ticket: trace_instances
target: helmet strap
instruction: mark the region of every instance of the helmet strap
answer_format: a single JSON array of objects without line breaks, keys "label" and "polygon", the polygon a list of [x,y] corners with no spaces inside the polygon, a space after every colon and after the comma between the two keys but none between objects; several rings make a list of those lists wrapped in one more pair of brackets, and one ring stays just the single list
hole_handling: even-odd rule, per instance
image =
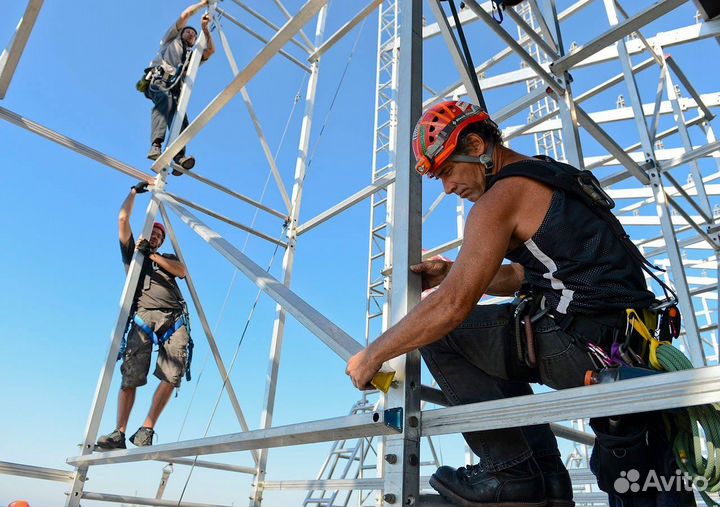
[{"label": "helmet strap", "polygon": [[[494,150],[494,142],[490,141],[485,152],[479,156],[459,155],[452,155],[447,159],[454,162],[465,162],[482,164],[485,168],[485,177],[488,182],[493,176],[493,170],[495,167],[492,157]],[[487,187],[489,188],[490,184],[488,183]]]}]

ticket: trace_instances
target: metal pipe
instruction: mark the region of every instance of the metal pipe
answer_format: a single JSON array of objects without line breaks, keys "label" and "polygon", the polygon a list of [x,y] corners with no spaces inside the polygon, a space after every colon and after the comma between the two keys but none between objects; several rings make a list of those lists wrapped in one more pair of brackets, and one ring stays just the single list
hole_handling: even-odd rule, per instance
[{"label": "metal pipe", "polygon": [[69,458],[68,462],[74,465],[97,465],[143,461],[171,459],[185,456],[215,454],[276,447],[281,447],[371,436],[397,434],[396,430],[385,424],[384,413],[376,412],[320,420],[270,428],[164,444],[159,444],[146,448],[123,449]]},{"label": "metal pipe", "polygon": [[[208,341],[208,344],[215,360],[221,379],[223,379],[223,387],[227,392],[229,398],[239,424],[243,431],[250,431],[227,370],[224,363],[210,326],[208,322],[193,280],[187,268],[187,263],[178,242],[172,225],[168,215],[162,203],[160,209],[161,214],[175,253],[182,264],[186,266],[187,273],[184,279],[190,293],[195,308],[202,327]],[[256,451],[251,452],[253,460],[257,463],[258,456]],[[194,463],[193,466],[204,466]]]},{"label": "metal pipe", "polygon": [[190,201],[169,192],[163,193],[176,201],[187,206],[235,227],[267,241],[285,248],[287,247],[287,243],[281,241],[266,234],[217,213],[209,209]]},{"label": "metal pipe", "polygon": [[305,233],[362,201],[379,191],[386,188],[395,181],[395,174],[391,173],[382,177],[375,183],[357,192],[334,206],[310,219],[298,226],[297,231],[298,236]]},{"label": "metal pipe", "polygon": [[[246,25],[237,20],[236,18],[224,10],[218,8],[217,11],[225,18],[256,39],[262,42],[263,44],[267,44],[269,40],[259,34]],[[298,59],[283,50],[279,50],[279,54],[306,72],[310,73],[310,68]]]}]

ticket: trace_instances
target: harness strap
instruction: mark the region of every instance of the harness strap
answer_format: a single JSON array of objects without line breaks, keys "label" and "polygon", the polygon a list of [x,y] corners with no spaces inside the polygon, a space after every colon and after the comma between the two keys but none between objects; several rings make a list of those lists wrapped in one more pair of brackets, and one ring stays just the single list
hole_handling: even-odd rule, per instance
[{"label": "harness strap", "polygon": [[133,318],[133,322],[137,325],[139,329],[143,331],[146,335],[152,339],[155,345],[163,344],[166,341],[185,324],[185,314],[181,315],[169,329],[159,337],[148,324],[144,322],[142,318],[136,313]]}]

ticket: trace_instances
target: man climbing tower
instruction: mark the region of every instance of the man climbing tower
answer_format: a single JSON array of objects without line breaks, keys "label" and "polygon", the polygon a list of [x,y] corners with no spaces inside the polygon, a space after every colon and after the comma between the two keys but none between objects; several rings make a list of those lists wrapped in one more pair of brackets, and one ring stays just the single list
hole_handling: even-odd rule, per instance
[{"label": "man climbing tower", "polygon": [[[438,286],[402,319],[349,361],[346,370],[356,388],[364,389],[385,361],[417,349],[452,406],[532,394],[530,383],[544,383],[555,390],[583,386],[585,374],[605,366],[613,343],[626,337],[627,309],[648,309],[656,300],[644,282],[642,257],[610,212],[613,203],[592,175],[546,157],[528,157],[503,146],[501,130],[479,106],[451,100],[431,107],[417,123],[412,141],[419,173],[441,180],[446,194],[455,194],[474,203],[467,219],[463,244],[455,262],[429,260],[410,268],[422,276],[423,289]],[[479,464],[460,468],[440,467],[430,479],[430,484],[451,502],[468,507],[573,507],[573,489],[549,424],[463,433],[466,442],[480,459]],[[510,304],[477,305],[483,294],[519,297]],[[650,460],[645,429],[633,457],[643,461]],[[677,493],[673,500],[661,505],[694,506],[692,494]],[[616,466],[621,470],[632,468],[618,453]],[[599,473],[610,473],[606,466]]]},{"label": "man climbing tower", "polygon": [[126,448],[125,435],[129,417],[135,400],[136,388],[146,384],[154,344],[158,346],[158,356],[154,374],[160,381],[144,424],[130,438],[130,442],[137,446],[151,445],[157,420],[169,400],[174,388],[179,387],[183,375],[188,376],[189,364],[192,354],[192,341],[189,334],[189,325],[186,305],[175,279],[186,277],[186,268],[175,255],[156,253],[165,238],[165,230],[161,223],[155,223],[149,240],[141,238],[136,245],[130,226],[130,219],[136,194],[147,192],[147,183],[144,182],[132,187],[119,212],[119,236],[122,258],[127,272],[135,250],[143,255],[143,263],[130,314],[130,326],[118,358],[122,357],[122,382],[119,394],[116,429],[108,435],[101,436],[97,442],[97,447],[104,450]]},{"label": "man climbing tower", "polygon": [[[144,95],[154,103],[151,118],[151,147],[147,157],[151,160],[155,160],[160,156],[167,132],[177,109],[178,100],[189,63],[191,54],[198,37],[198,31],[193,27],[187,25],[189,19],[208,4],[208,0],[203,0],[184,10],[177,21],[172,25],[162,39],[159,51],[146,70]],[[201,19],[201,28],[205,36],[207,44],[200,61],[206,62],[216,51],[209,27],[211,20],[207,12]],[[192,169],[196,163],[194,157],[187,156],[183,147],[173,159],[186,170]],[[189,122],[186,115],[182,124],[182,129],[186,128]],[[173,175],[182,175],[179,171],[173,170]]]}]

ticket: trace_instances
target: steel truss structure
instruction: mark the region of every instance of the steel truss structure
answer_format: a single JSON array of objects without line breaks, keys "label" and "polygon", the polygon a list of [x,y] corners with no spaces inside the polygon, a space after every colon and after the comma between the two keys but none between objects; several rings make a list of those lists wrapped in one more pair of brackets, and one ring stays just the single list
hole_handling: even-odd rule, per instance
[{"label": "steel truss structure", "polygon": [[[220,8],[215,0],[208,7],[219,19],[241,28],[266,45],[246,66],[238,68],[220,22],[215,25],[235,77],[181,133],[180,122],[174,121],[166,147],[149,172],[134,168],[2,107],[0,117],[140,181],[152,183],[153,192],[142,233],[147,237],[158,212],[163,215],[175,252],[184,259],[168,214],[169,210],[277,303],[262,417],[259,428],[249,429],[190,275],[187,286],[242,432],[129,450],[92,452],[142,263],[138,253],[132,261],[121,298],[121,304],[88,419],[80,455],[67,459],[73,472],[0,462],[0,472],[69,483],[66,507],[78,507],[83,499],[150,505],[207,506],[161,499],[169,468],[155,499],[86,491],[85,485],[92,466],[149,460],[252,474],[251,507],[261,507],[265,490],[378,491],[377,504],[440,505],[439,497],[421,494],[428,486],[421,472],[420,442],[422,437],[529,424],[550,423],[559,437],[590,446],[593,436],[556,423],[599,416],[720,402],[720,367],[718,363],[718,270],[720,187],[720,146],[711,123],[720,104],[720,92],[697,88],[679,60],[665,53],[668,49],[720,37],[720,23],[711,1],[663,0],[638,6],[613,0],[578,0],[557,6],[555,0],[528,0],[516,10],[505,10],[506,21],[499,25],[491,15],[492,4],[467,0],[459,18],[465,27],[481,25],[485,38],[491,33],[502,41],[504,49],[493,55],[470,45],[475,58],[485,59],[474,69],[468,69],[454,35],[455,22],[445,14],[441,0],[371,0],[333,34],[324,36],[329,0],[308,0],[292,15],[279,0],[273,2],[288,18],[280,27],[239,0]],[[532,135],[537,147],[578,166],[595,170],[612,198],[618,201],[617,215],[650,260],[667,269],[664,276],[677,292],[684,317],[683,347],[697,368],[660,376],[650,385],[641,379],[448,408],[441,392],[422,384],[418,352],[390,361],[396,381],[378,403],[341,417],[274,427],[273,412],[286,317],[289,313],[345,361],[363,347],[290,288],[299,236],[369,198],[371,204],[366,341],[403,317],[420,299],[420,282],[407,268],[413,263],[460,247],[465,209],[457,202],[457,237],[439,244],[422,243],[423,224],[442,204],[443,194],[423,209],[421,179],[414,171],[410,141],[412,129],[423,108],[445,98],[464,97],[481,102],[470,72],[476,73],[483,94],[520,84],[515,101],[487,106],[510,144]],[[374,150],[370,184],[317,216],[300,220],[321,57],[371,13],[378,13],[378,46]],[[286,235],[281,240],[167,191],[168,170],[175,168],[173,157],[239,93],[247,106],[285,207],[279,211],[192,171],[187,175],[287,223]],[[270,60],[278,55],[309,74],[293,187],[288,193],[245,87]],[[379,437],[377,477],[272,481],[265,479],[270,447]],[[227,223],[285,249],[282,276],[279,281],[192,213],[189,208]],[[5,95],[43,2],[31,0],[10,45],[0,58],[0,99]],[[423,47],[435,37],[442,37],[459,76],[456,82],[423,85]],[[581,45],[563,38],[568,23],[592,4],[601,5],[608,25]],[[698,8],[698,19],[661,33],[651,33],[652,22],[687,5]],[[178,105],[178,119],[186,112],[205,42],[201,35],[192,57]],[[247,450],[255,465],[247,467],[197,460],[197,456]],[[619,71],[583,88],[579,78],[583,70],[619,62]],[[237,7],[276,32],[267,40],[240,21],[230,9]],[[622,86],[616,108],[592,110],[586,102]],[[643,103],[640,73],[657,75],[654,103]],[[602,504],[604,496],[590,489],[576,495],[578,504]],[[584,469],[572,471],[577,484],[593,483],[592,475]],[[610,127],[625,122],[635,134],[614,135]],[[493,69],[518,58],[519,68],[492,74]],[[314,40],[303,31],[314,20]],[[439,407],[423,411],[423,400]],[[360,466],[369,454],[360,447]],[[307,54],[304,60],[292,55],[299,50]],[[334,497],[317,505],[334,506]],[[510,122],[526,114],[528,121]]]}]

